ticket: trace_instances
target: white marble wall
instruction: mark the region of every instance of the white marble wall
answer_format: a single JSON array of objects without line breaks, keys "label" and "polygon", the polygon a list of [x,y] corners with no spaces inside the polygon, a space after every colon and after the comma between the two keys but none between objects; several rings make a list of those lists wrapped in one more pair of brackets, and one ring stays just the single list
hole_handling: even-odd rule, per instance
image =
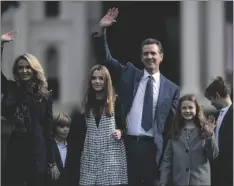
[{"label": "white marble wall", "polygon": [[[59,62],[59,72],[58,76],[60,84],[60,99],[56,101],[54,106],[55,110],[60,110],[70,112],[73,107],[78,107],[83,98],[84,86],[86,83],[87,73],[90,67],[95,63],[90,44],[90,36],[93,25],[97,23],[102,15],[102,6],[101,2],[64,2],[61,1],[61,15],[56,19],[49,19],[44,17],[44,7],[43,2],[31,2],[21,1],[18,9],[10,9],[2,18],[2,33],[11,30],[17,29],[19,33],[17,39],[12,43],[7,45],[5,49],[2,67],[5,73],[8,78],[12,77],[11,70],[14,58],[20,54],[25,52],[29,52],[33,54],[39,59],[43,66],[45,66],[44,50],[51,43],[57,45],[60,57]],[[206,84],[210,81],[211,77],[219,75],[224,76],[224,39],[223,35],[224,31],[224,15],[223,2],[217,1],[210,1],[202,4],[197,1],[181,1],[181,95],[188,93],[193,93],[197,95],[199,101],[204,105],[206,109],[213,109],[203,95],[204,89],[201,85],[201,74],[200,69],[206,67],[206,65],[202,66],[200,62],[200,54],[201,37],[199,15],[202,7],[205,3],[204,14],[207,28],[205,30],[207,37],[203,42],[207,46],[206,61],[208,67],[205,71],[208,77],[203,80]]]},{"label": "white marble wall", "polygon": [[[18,34],[17,38],[13,43],[7,44],[3,55],[4,59],[2,66],[4,72],[8,78],[12,77],[11,69],[12,67],[14,58],[19,55],[26,52],[32,53],[34,55],[38,58],[44,68],[46,67],[45,60],[45,50],[48,45],[52,44],[56,45],[60,56],[58,64],[59,66],[59,72],[58,77],[60,85],[60,99],[54,102],[54,106],[55,110],[60,110],[70,112],[73,107],[78,107],[83,98],[84,88],[84,83],[86,79],[88,70],[95,62],[91,56],[89,28],[93,22],[100,18],[101,2],[84,2],[80,1],[68,2],[61,2],[61,13],[57,19],[46,18],[44,14],[44,6],[43,2],[31,2],[21,1],[19,8],[9,10],[2,18],[2,33],[11,30],[17,30]],[[46,69],[45,72],[49,73]]]},{"label": "white marble wall", "polygon": [[[225,77],[224,62],[225,62],[224,51],[224,22],[225,24],[224,15],[224,6],[223,2],[219,1],[209,1],[205,2],[193,1],[182,1],[181,4],[181,95],[188,93],[194,93],[197,97],[200,103],[207,109],[212,111],[215,108],[209,104],[211,103],[204,97],[204,87],[200,86],[202,81],[207,85],[210,83],[213,77],[220,76]],[[199,27],[204,26],[199,19],[199,15],[201,11],[206,11],[202,13],[205,16],[201,18],[205,20],[205,40],[201,40],[201,33]],[[198,48],[202,45],[206,45],[206,52],[205,54],[206,64],[201,64],[201,50]],[[207,74],[201,74],[201,68],[207,68],[202,72]],[[200,80],[201,76],[206,78],[201,79]]]}]

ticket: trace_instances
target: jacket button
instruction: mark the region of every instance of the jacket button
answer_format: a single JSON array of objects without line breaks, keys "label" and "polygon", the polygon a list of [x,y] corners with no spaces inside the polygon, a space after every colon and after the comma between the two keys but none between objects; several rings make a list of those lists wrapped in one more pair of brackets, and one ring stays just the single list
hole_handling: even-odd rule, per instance
[{"label": "jacket button", "polygon": [[188,153],[189,151],[187,148],[185,152]]},{"label": "jacket button", "polygon": [[189,170],[189,168],[186,168],[186,172],[190,171]]}]

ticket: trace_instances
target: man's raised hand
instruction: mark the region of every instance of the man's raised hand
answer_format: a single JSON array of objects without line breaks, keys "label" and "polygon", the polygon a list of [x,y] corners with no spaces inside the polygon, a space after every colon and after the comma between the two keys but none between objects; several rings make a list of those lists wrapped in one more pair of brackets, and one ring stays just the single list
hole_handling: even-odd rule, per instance
[{"label": "man's raised hand", "polygon": [[116,22],[116,18],[117,18],[119,11],[118,13],[118,8],[113,7],[113,8],[108,10],[107,14],[102,18],[100,22],[100,26],[103,28],[106,28],[110,26],[114,23]]}]

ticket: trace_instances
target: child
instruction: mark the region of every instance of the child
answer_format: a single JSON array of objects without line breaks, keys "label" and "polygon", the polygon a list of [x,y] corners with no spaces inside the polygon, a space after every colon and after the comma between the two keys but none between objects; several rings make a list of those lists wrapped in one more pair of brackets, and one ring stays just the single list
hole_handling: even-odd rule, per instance
[{"label": "child", "polygon": [[209,159],[215,159],[218,155],[218,148],[215,142],[215,138],[213,133],[215,126],[215,121],[214,117],[209,116],[208,120],[205,119],[204,113],[202,109],[198,104],[194,95],[190,94],[187,94],[180,99],[174,125],[173,125],[171,133],[171,137],[168,142],[167,146],[165,150],[163,160],[160,169],[161,169],[160,186],[166,186],[171,180],[173,186],[184,185],[190,185],[194,186],[203,185],[210,185],[210,166]]},{"label": "child", "polygon": [[54,152],[53,153],[55,157],[55,164],[49,168],[50,177],[48,186],[49,185],[58,186],[63,186],[68,185],[69,176],[68,167],[68,157],[69,151],[68,147],[67,138],[70,129],[71,121],[70,117],[64,113],[60,112],[59,112],[53,115],[53,137],[54,135],[53,142],[53,148]]},{"label": "child", "polygon": [[[94,185],[107,186],[127,185],[127,166],[126,153],[123,138],[124,131],[126,127],[125,122],[121,116],[122,111],[120,101],[117,99],[112,87],[112,81],[109,72],[106,67],[99,65],[95,65],[90,71],[87,91],[83,103],[83,110],[81,119],[77,125],[77,139],[72,141],[79,141],[76,146],[82,151],[80,165],[80,177],[78,185],[83,186],[90,186]],[[82,136],[83,136],[83,140],[78,140],[78,138]],[[79,147],[78,143],[80,143],[81,147]]]}]

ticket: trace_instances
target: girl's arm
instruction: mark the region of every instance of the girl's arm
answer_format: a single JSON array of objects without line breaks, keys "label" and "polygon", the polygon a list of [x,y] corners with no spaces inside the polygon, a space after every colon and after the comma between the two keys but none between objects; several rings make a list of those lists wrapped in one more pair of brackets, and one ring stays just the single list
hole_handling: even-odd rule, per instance
[{"label": "girl's arm", "polygon": [[116,97],[115,106],[115,112],[116,128],[119,129],[121,132],[121,138],[123,138],[126,134],[126,121],[124,116],[124,112],[123,108],[124,109],[122,104],[118,96]]},{"label": "girl's arm", "polygon": [[211,159],[215,159],[218,155],[219,153],[219,149],[217,145],[215,140],[215,136],[214,133],[210,136],[205,138],[205,145],[204,147],[205,153],[207,157],[207,158]]},{"label": "girl's arm", "polygon": [[52,95],[49,95],[47,101],[47,108],[46,114],[45,123],[44,127],[46,144],[47,152],[48,163],[51,167],[51,165],[56,165],[55,161],[55,157],[53,147],[53,136],[52,119],[53,116],[52,111],[53,103],[52,99]]},{"label": "girl's arm", "polygon": [[209,116],[207,121],[206,122],[203,127],[204,132],[203,135],[205,139],[205,144],[204,148],[207,158],[211,159],[215,159],[218,155],[219,154],[219,150],[215,140],[214,130],[216,121],[215,122],[215,117],[211,116]]},{"label": "girl's arm", "polygon": [[160,168],[160,175],[161,173],[160,180],[160,184],[162,185],[166,184],[165,185],[169,182],[171,176],[172,170],[173,156],[172,141],[170,138],[169,140],[166,147],[163,158]]}]

